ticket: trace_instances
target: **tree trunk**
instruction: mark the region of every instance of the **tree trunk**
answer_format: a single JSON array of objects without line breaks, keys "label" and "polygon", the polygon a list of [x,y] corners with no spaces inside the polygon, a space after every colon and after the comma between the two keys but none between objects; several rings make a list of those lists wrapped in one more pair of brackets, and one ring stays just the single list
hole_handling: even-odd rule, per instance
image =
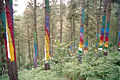
[{"label": "tree trunk", "polygon": [[63,17],[62,19],[63,10],[62,6],[63,4],[63,0],[60,0],[60,43],[62,43],[62,36],[63,24]]},{"label": "tree trunk", "polygon": [[100,4],[99,11],[97,11],[97,0],[95,0],[95,8],[96,12],[95,10],[96,14],[96,20],[97,18],[96,27],[97,25],[96,34],[96,38],[97,36],[96,41],[96,45],[95,54],[97,57],[98,53],[98,49],[99,37],[99,30],[100,22],[101,10],[101,6],[102,0],[100,0]]},{"label": "tree trunk", "polygon": [[2,39],[1,41],[1,61],[2,65],[1,63],[2,70],[2,74],[5,74],[5,62],[4,55],[3,44],[4,46]]},{"label": "tree trunk", "polygon": [[107,13],[106,9],[107,11],[107,0],[104,0],[103,15],[102,24],[101,30],[100,34],[101,32],[100,41],[99,48],[98,49],[100,52],[104,50],[103,49],[104,37],[105,26],[106,22]]},{"label": "tree trunk", "polygon": [[[85,30],[86,35],[86,39],[85,43],[84,54],[86,55],[88,52],[88,23],[89,19],[88,14],[89,14],[89,10],[87,8],[86,13],[86,20],[85,18],[86,22],[86,32]],[[87,0],[87,7],[89,7],[89,0]]]},{"label": "tree trunk", "polygon": [[108,44],[109,40],[109,32],[110,22],[111,10],[111,0],[107,0],[108,5],[107,14],[107,23],[106,27],[105,40],[104,51],[104,55],[107,56],[108,54],[108,50],[109,42]]},{"label": "tree trunk", "polygon": [[49,7],[49,0],[45,0],[45,70],[50,70],[50,64],[46,61],[48,61],[51,55],[50,54],[50,30],[49,17],[50,10]]},{"label": "tree trunk", "polygon": [[31,69],[31,57],[30,45],[30,41],[29,30],[29,26],[27,30],[28,30],[28,34],[27,32],[28,36],[28,50],[29,58],[30,64],[29,62],[30,65],[29,65]]},{"label": "tree trunk", "polygon": [[119,42],[118,47],[118,51],[120,51],[120,3],[119,6],[119,16],[118,20],[119,26]]},{"label": "tree trunk", "polygon": [[85,13],[85,0],[83,0],[82,5],[82,10],[81,15],[82,13],[81,20],[80,33],[80,37],[79,50],[78,59],[81,63],[82,60],[82,56],[83,46],[83,39],[84,35],[83,37],[84,31],[84,25]]},{"label": "tree trunk", "polygon": [[[13,4],[12,6],[12,0],[5,0],[6,6],[6,15],[8,26],[5,27],[7,27],[6,32],[7,30],[7,35],[6,33],[7,36],[5,45],[6,44],[7,44],[6,47],[6,53],[11,55],[11,54],[15,56],[9,57],[8,56],[9,61],[8,62],[8,71],[9,79],[12,80],[18,80],[17,64],[16,55],[15,46],[14,31],[14,26],[13,22],[14,24],[13,19],[13,6],[12,8]],[[12,41],[13,42],[10,41],[11,39]],[[6,22],[5,20],[4,23]],[[8,44],[9,42],[9,46]]]},{"label": "tree trunk", "polygon": [[[73,55],[75,55],[75,27],[76,29],[75,24],[75,17],[73,17],[73,38],[74,42],[73,47]],[[73,11],[74,11],[74,10],[73,9]]]},{"label": "tree trunk", "polygon": [[[34,46],[35,50],[34,59],[34,67],[36,68],[37,67],[37,63],[38,53],[38,46],[37,33],[36,20],[36,0],[34,0]],[[36,58],[35,59],[35,57],[36,57]]]},{"label": "tree trunk", "polygon": [[20,40],[18,40],[18,56],[19,66],[19,70],[20,68],[20,48],[19,44]]},{"label": "tree trunk", "polygon": [[[54,41],[53,42],[54,37],[54,33],[53,28],[54,30],[53,26],[54,28],[54,22],[53,20],[52,27],[52,44],[55,44],[53,43]],[[53,55],[54,51],[54,47],[52,45],[52,52],[51,52]]]}]

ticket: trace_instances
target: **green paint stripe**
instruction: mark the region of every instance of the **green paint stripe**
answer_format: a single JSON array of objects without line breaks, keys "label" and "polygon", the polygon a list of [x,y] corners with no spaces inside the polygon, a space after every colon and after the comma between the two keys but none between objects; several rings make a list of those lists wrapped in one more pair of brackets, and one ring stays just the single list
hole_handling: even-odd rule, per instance
[{"label": "green paint stripe", "polygon": [[9,2],[12,6],[13,4],[12,0],[9,0]]},{"label": "green paint stripe", "polygon": [[79,54],[82,54],[82,51],[79,50],[79,52],[78,50]]}]

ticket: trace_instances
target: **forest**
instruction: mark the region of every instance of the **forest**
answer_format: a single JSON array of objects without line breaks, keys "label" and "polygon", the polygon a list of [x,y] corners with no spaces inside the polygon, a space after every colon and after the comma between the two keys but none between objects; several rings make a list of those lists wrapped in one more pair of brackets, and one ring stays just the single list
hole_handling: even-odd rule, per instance
[{"label": "forest", "polygon": [[[15,15],[19,9],[15,10],[15,7],[19,6],[20,2],[19,0],[0,0],[0,80],[120,80],[120,0],[27,0],[27,4],[23,13],[19,15]],[[24,2],[25,0],[20,0]]]}]

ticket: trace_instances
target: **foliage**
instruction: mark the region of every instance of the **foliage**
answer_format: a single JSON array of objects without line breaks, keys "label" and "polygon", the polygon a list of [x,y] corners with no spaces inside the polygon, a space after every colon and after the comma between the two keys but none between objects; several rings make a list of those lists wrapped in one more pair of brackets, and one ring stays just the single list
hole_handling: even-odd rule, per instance
[{"label": "foliage", "polygon": [[[98,57],[96,56],[91,56],[95,53],[92,52],[86,55],[83,55],[83,58],[82,63],[79,62],[77,58],[73,57],[68,61],[64,61],[60,63],[55,64],[51,63],[51,70],[46,71],[44,70],[43,69],[44,66],[42,66],[36,69],[28,70],[24,69],[20,71],[19,69],[19,80],[49,80],[78,80],[82,79],[83,80],[120,80],[120,64],[117,62],[120,62],[120,57],[119,59],[120,55],[118,51],[114,52],[113,51],[108,53],[110,54],[107,56]],[[3,78],[7,77],[5,76],[5,75],[1,77]],[[59,71],[61,71],[61,67],[62,68],[62,72]],[[62,66],[61,65],[62,63]]]}]

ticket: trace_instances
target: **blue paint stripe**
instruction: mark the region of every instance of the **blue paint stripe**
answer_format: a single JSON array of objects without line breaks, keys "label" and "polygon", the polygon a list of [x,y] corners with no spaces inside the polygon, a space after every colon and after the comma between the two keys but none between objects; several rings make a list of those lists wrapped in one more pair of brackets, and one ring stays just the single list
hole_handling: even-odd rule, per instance
[{"label": "blue paint stripe", "polygon": [[34,46],[35,50],[36,59],[37,61],[37,47],[36,42],[34,42]]},{"label": "blue paint stripe", "polygon": [[106,32],[110,33],[109,32],[109,27],[106,27]]},{"label": "blue paint stripe", "polygon": [[84,32],[83,27],[81,27],[80,30],[83,34]]},{"label": "blue paint stripe", "polygon": [[106,20],[106,15],[103,15],[103,20],[102,25],[105,26]]},{"label": "blue paint stripe", "polygon": [[104,36],[104,33],[102,31],[101,34],[102,35]]},{"label": "blue paint stripe", "polygon": [[103,26],[101,29],[101,30],[103,33],[105,29],[104,28]]}]

